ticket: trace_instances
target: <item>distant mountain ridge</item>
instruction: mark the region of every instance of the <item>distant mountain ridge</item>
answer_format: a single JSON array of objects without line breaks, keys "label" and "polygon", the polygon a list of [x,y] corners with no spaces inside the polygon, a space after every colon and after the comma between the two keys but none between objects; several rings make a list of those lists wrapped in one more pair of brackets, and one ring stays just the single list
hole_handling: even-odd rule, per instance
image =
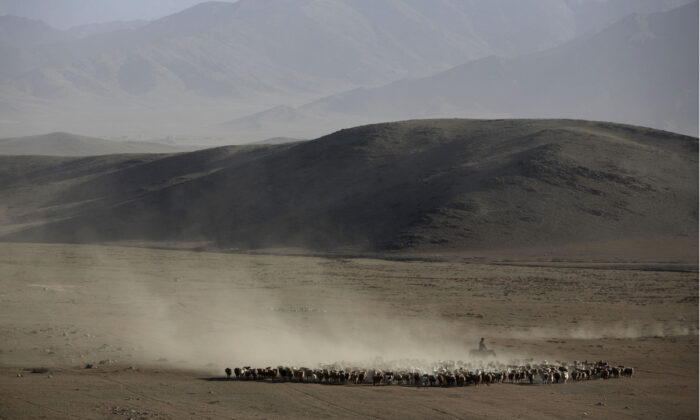
[{"label": "distant mountain ridge", "polygon": [[43,135],[17,138],[10,138],[0,139],[0,155],[32,155],[55,156],[90,156],[131,153],[173,153],[193,150],[190,148],[173,146],[148,142],[125,141],[121,142],[113,141],[67,133],[56,132]]},{"label": "distant mountain ridge", "polygon": [[65,29],[88,25],[101,24],[105,22],[144,20],[153,20],[186,8],[201,2],[201,0],[107,0],[0,0],[0,14],[10,14],[36,20],[41,20],[56,28]]},{"label": "distant mountain ridge", "polygon": [[422,77],[489,55],[508,57],[545,50],[570,40],[586,30],[603,26],[616,16],[627,12],[664,10],[685,0],[646,1],[610,0],[609,8],[592,10],[589,3],[570,0],[504,0],[481,2],[398,0],[371,2],[363,0],[242,0],[235,3],[207,2],[143,25],[82,28],[85,32],[97,31],[92,35],[74,37],[32,21],[21,27],[0,24],[3,40],[19,39],[16,34],[37,32],[36,39],[20,35],[27,45],[13,44],[0,49],[0,130],[7,135],[21,135],[41,131],[98,131],[106,136],[137,135],[157,136],[202,134],[204,128],[265,109],[272,104],[293,106],[354,88],[378,86],[407,77]]},{"label": "distant mountain ridge", "polygon": [[[489,57],[461,65],[425,78],[408,79],[371,89],[361,88],[323,98],[306,105],[286,110],[303,125],[312,120],[370,122],[403,118],[434,118],[444,116],[502,117],[533,117],[544,116],[618,121],[642,125],[694,135],[698,135],[698,3],[694,2],[680,8],[661,13],[631,16],[593,36],[535,54],[512,58]],[[283,132],[295,129],[294,118],[272,120],[263,118],[267,114],[263,112],[248,117],[247,121],[267,121],[268,126]],[[239,122],[238,128],[246,127]]]},{"label": "distant mountain ridge", "polygon": [[65,33],[49,26],[40,21],[9,15],[0,15],[0,47],[26,47],[50,43],[53,43],[67,39]]}]

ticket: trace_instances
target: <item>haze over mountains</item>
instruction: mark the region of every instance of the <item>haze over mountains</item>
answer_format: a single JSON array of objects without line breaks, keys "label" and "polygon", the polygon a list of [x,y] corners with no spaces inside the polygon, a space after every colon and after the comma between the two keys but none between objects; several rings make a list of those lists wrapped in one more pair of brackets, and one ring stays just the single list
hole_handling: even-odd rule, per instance
[{"label": "haze over mountains", "polygon": [[[697,37],[681,45],[670,44],[691,29],[685,24],[653,27],[651,35],[639,42],[636,35],[644,34],[643,22],[636,27],[628,19],[615,23],[632,12],[662,12],[689,2],[683,1],[502,0],[489,2],[395,0],[376,3],[362,0],[243,0],[236,3],[207,2],[151,22],[121,22],[59,31],[42,23],[10,16],[0,18],[0,130],[5,136],[32,135],[51,131],[73,131],[101,137],[131,136],[133,138],[171,135],[217,135],[222,142],[250,142],[276,136],[310,137],[371,119],[352,107],[365,106],[356,98],[349,105],[337,98],[317,101],[324,97],[361,87],[382,96],[392,89],[372,91],[371,88],[407,78],[405,95],[410,96],[417,77],[434,77],[438,88],[459,92],[484,82],[474,80],[480,73],[468,69],[485,65],[484,72],[496,71],[504,80],[493,79],[493,97],[457,100],[429,91],[430,102],[391,104],[394,111],[370,115],[373,119],[411,118],[416,116],[548,116],[546,112],[556,108],[557,116],[590,117],[574,105],[562,111],[562,101],[524,109],[515,105],[540,93],[541,81],[532,79],[527,72],[539,72],[540,67],[555,71],[560,83],[586,83],[582,75],[566,75],[574,70],[567,57],[578,56],[589,41],[604,47],[614,45],[617,51],[630,51],[615,62],[619,68],[606,69],[603,59],[586,62],[590,80],[602,79],[605,83],[596,92],[621,83],[638,69],[658,65],[658,49],[669,45],[679,54],[662,57],[668,60],[670,80],[655,78],[658,67],[633,78],[639,83],[613,91],[606,105],[619,113],[597,119],[615,119],[694,134],[691,108],[670,119],[642,106],[619,110],[648,97],[647,89],[630,98],[630,91],[652,84],[663,93],[658,108],[674,100],[682,105],[694,100],[679,96],[673,83],[688,72],[679,75],[675,71],[697,56]],[[266,116],[251,122],[246,116],[275,107],[286,112],[287,124]],[[520,86],[515,104],[504,104],[497,99],[503,96],[504,84],[512,83],[513,76]],[[568,86],[570,98],[578,94],[577,86]],[[681,82],[697,86],[697,78]],[[615,55],[611,46],[600,53]],[[445,74],[464,73],[452,80]],[[305,103],[316,103],[312,107],[296,108]],[[677,56],[688,55],[680,65]],[[631,33],[616,28],[626,25]],[[391,103],[391,96],[380,100]]]},{"label": "haze over mountains", "polygon": [[0,139],[0,155],[32,155],[55,156],[94,156],[112,154],[141,153],[171,153],[195,150],[195,147],[187,147],[148,142],[126,141],[113,141],[76,135],[68,133],[57,132],[43,135],[15,138]]},{"label": "haze over mountains", "polygon": [[275,145],[232,146],[174,155],[120,155],[80,158],[0,157],[0,200],[2,204],[2,240],[81,242],[128,240],[155,241],[172,240],[209,242],[221,248],[298,247],[330,250],[342,248],[370,251],[393,249],[477,249],[546,246],[592,241],[698,237],[698,139],[645,128],[607,123],[567,120],[452,120],[405,121],[346,129],[313,141]]},{"label": "haze over mountains", "polygon": [[536,117],[545,115],[553,117],[571,117],[632,123],[698,135],[698,2],[667,12],[630,16],[594,35],[539,53],[506,59],[493,56],[461,65],[425,78],[403,80],[372,89],[362,88],[324,98],[296,109],[287,108],[283,119],[270,110],[231,122],[226,126],[239,129],[267,126],[289,131],[297,130],[297,123],[306,124],[315,121],[378,121],[402,118],[423,118],[468,115],[479,117]]},{"label": "haze over mountains", "polygon": [[0,14],[9,14],[36,20],[40,20],[56,28],[63,29],[69,29],[94,24],[103,24],[107,22],[123,21],[153,20],[179,11],[198,4],[202,0],[121,0],[117,1],[109,0],[0,0]]}]

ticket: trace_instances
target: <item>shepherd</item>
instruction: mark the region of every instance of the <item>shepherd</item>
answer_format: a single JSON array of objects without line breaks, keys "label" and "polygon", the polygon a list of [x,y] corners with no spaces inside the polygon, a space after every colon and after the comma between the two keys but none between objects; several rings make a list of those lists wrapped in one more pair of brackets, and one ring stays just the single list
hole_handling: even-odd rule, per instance
[{"label": "shepherd", "polygon": [[484,339],[485,338],[481,338],[480,342],[479,343],[479,351],[484,352],[488,351],[488,350],[485,344]]}]

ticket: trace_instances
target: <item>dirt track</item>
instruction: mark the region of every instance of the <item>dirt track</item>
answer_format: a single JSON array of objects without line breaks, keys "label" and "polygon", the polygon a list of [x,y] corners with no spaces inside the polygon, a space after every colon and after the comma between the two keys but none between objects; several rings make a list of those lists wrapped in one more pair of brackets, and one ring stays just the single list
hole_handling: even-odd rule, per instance
[{"label": "dirt track", "polygon": [[[538,266],[435,262],[219,254],[118,247],[0,244],[0,418],[184,418],[319,417],[325,416],[395,418],[461,417],[590,418],[698,418],[698,280],[697,271],[655,271],[649,261],[642,267],[584,267]],[[636,367],[635,378],[560,385],[498,385],[477,387],[420,389],[406,386],[330,385],[222,381],[224,367],[248,364],[269,365],[368,361],[380,356],[385,364],[398,359],[430,360],[463,358],[482,335],[502,358],[565,360],[602,359]],[[29,373],[25,368],[48,367],[51,373]],[[95,369],[83,369],[86,363],[94,363]]]}]

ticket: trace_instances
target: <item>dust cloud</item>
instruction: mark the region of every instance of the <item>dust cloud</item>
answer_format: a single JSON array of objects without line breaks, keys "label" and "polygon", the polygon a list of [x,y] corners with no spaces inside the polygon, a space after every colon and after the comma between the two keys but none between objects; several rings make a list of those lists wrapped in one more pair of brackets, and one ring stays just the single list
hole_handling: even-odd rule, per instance
[{"label": "dust cloud", "polygon": [[682,320],[675,321],[645,323],[641,322],[635,323],[623,322],[606,325],[591,325],[565,329],[557,328],[526,328],[519,331],[510,333],[509,337],[518,339],[539,338],[545,339],[550,338],[585,339],[601,339],[605,338],[620,339],[630,339],[646,337],[664,337],[698,335],[698,324],[692,325]]},{"label": "dust cloud", "polygon": [[[283,277],[265,281],[250,267],[238,266],[230,273],[232,281],[180,280],[175,276],[167,284],[132,281],[124,282],[116,295],[139,297],[129,303],[129,310],[138,316],[133,325],[118,335],[118,340],[136,346],[143,362],[160,361],[181,368],[210,368],[216,372],[224,366],[276,366],[280,365],[316,367],[328,364],[339,366],[431,368],[446,361],[458,361],[464,364],[478,365],[487,362],[510,364],[534,360],[534,354],[498,347],[498,356],[484,359],[470,357],[469,351],[477,347],[479,337],[484,336],[499,340],[634,338],[649,336],[697,335],[697,327],[682,322],[597,325],[581,325],[575,328],[512,328],[491,330],[482,326],[467,327],[437,316],[406,316],[406,308],[397,308],[392,304],[368,300],[367,295],[327,283],[311,281],[311,287],[287,283]],[[285,264],[270,257],[266,264]],[[313,269],[324,276],[324,267],[318,266]]]},{"label": "dust cloud", "polygon": [[140,310],[146,315],[136,328],[136,332],[149,359],[164,358],[181,366],[202,367],[208,365],[245,365],[266,366],[289,365],[314,367],[327,363],[339,363],[343,365],[385,365],[398,362],[424,366],[442,360],[456,360],[465,359],[469,349],[464,342],[478,343],[477,333],[458,336],[436,320],[409,320],[392,314],[382,308],[368,307],[358,298],[345,295],[346,304],[336,302],[330,310],[325,305],[301,304],[287,304],[288,296],[249,290],[244,293],[220,291],[200,291],[198,300],[185,303],[150,291],[152,304]]}]

